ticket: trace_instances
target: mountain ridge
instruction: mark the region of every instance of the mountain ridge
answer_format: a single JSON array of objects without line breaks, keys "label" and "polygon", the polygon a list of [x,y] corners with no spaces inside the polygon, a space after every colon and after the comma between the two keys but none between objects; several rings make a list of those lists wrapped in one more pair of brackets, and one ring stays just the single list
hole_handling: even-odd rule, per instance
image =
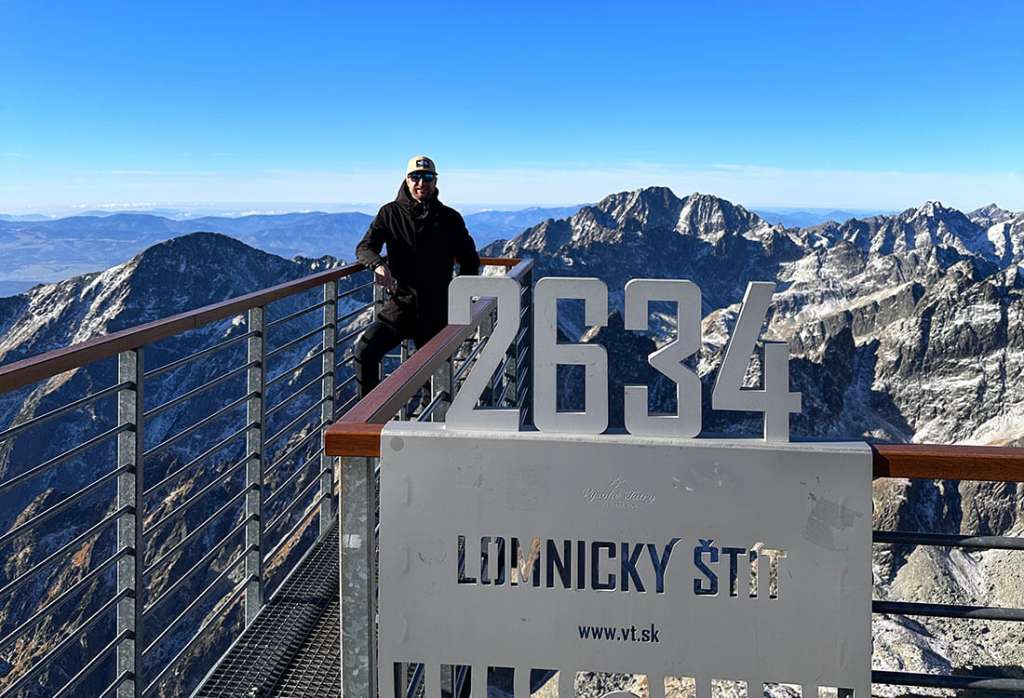
[{"label": "mountain ridge", "polygon": [[[611,317],[607,328],[585,328],[581,319],[566,323],[566,337],[604,345],[610,360],[610,385],[648,381],[657,410],[672,410],[673,389],[644,365],[643,355],[670,340],[675,329],[672,309],[654,305],[651,333],[626,332],[621,325],[622,285],[631,278],[690,278],[703,290],[702,344],[691,365],[701,379],[705,433],[755,434],[761,426],[757,415],[712,411],[709,394],[748,280],[774,280],[778,287],[764,335],[791,344],[791,385],[804,394],[804,410],[792,423],[794,434],[815,438],[860,438],[947,443],[1024,444],[1024,278],[1015,252],[1020,214],[987,208],[966,214],[931,201],[893,214],[805,228],[785,228],[721,198],[696,192],[679,198],[664,186],[613,194],[562,219],[547,219],[510,240],[487,246],[486,254],[534,257],[536,279],[546,275],[597,276],[609,284]],[[330,258],[295,261],[271,255],[219,233],[197,233],[166,241],[111,269],[36,288],[0,302],[0,363],[266,286],[336,263]],[[948,533],[1018,535],[1024,530],[1024,488],[991,483],[878,480],[874,486],[876,528],[916,528]],[[990,590],[996,600],[1013,606],[1021,572],[993,552],[969,559],[955,552],[877,548],[873,563],[876,598],[987,604],[978,590]],[[994,641],[981,646],[941,619],[910,623],[897,618],[875,618],[874,638],[882,666],[927,671],[974,663],[1000,667],[1021,665],[1024,655],[1000,624],[976,621]],[[110,362],[0,398],[0,427],[48,410],[113,379]],[[47,439],[0,446],[0,472],[7,478],[26,463],[39,462],[82,440],[83,423],[57,419]],[[55,501],[96,475],[96,464],[78,463],[1,507],[9,518]],[[215,323],[170,344],[146,347],[146,360],[158,364],[245,331],[233,318]],[[172,374],[170,383],[147,388],[155,405],[234,366],[224,360],[200,371]],[[192,422],[200,413],[171,409],[146,425],[155,443]],[[168,492],[161,506],[168,510],[217,475],[206,469],[180,489]],[[291,390],[316,378],[318,365],[283,382],[281,390]],[[46,541],[41,537],[6,573],[22,570]],[[579,390],[572,374],[558,376],[567,395]],[[760,360],[755,354],[749,374],[753,386],[760,380]],[[301,346],[287,359],[290,366],[307,353]],[[189,462],[195,449],[176,454],[177,462]],[[146,468],[169,467],[170,460],[154,459]],[[992,238],[995,227],[1007,242],[1003,249]],[[301,306],[274,309],[278,317]],[[13,619],[26,609],[7,609]]]}]

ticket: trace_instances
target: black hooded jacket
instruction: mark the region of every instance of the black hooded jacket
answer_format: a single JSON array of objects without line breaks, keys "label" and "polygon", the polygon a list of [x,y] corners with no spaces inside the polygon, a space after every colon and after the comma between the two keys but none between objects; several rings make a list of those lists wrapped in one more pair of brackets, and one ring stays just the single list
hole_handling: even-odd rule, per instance
[{"label": "black hooded jacket", "polygon": [[479,273],[480,261],[473,242],[460,213],[438,201],[436,189],[430,201],[420,203],[413,198],[403,180],[395,200],[383,205],[356,249],[357,260],[372,269],[383,261],[380,255],[383,247],[387,245],[387,263],[397,284],[397,290],[384,305],[379,318],[421,336],[432,335],[447,323],[447,289],[453,274],[454,262],[458,262],[461,274],[475,275]]}]

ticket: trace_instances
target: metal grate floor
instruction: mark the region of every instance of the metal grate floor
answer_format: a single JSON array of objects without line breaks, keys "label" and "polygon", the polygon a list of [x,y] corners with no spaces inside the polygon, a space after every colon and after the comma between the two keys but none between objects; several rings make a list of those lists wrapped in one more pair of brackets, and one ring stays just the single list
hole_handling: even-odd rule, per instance
[{"label": "metal grate floor", "polygon": [[314,548],[285,583],[283,587],[226,655],[205,682],[194,695],[202,698],[239,697],[249,698],[338,696],[340,692],[340,627],[338,529],[337,525]]}]

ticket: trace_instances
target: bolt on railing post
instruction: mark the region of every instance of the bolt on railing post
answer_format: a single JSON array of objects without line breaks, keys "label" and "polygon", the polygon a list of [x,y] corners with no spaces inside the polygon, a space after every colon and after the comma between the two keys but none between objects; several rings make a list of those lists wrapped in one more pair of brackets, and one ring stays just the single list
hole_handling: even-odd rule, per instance
[{"label": "bolt on railing post", "polygon": [[248,338],[247,351],[247,363],[256,363],[247,369],[246,394],[256,394],[247,401],[246,423],[251,425],[246,433],[246,481],[245,516],[253,518],[247,522],[245,529],[245,543],[246,549],[245,573],[248,580],[245,592],[245,626],[250,625],[264,604],[264,542],[263,537],[264,519],[263,515],[264,483],[264,413],[266,374],[265,310],[262,306],[249,309],[247,317],[247,329],[254,334]]},{"label": "bolt on railing post", "polygon": [[341,465],[341,488],[340,535],[341,657],[342,697],[357,698],[376,696],[376,511],[376,489],[375,458],[343,458]]},{"label": "bolt on railing post", "polygon": [[[337,283],[333,281],[326,283],[323,288],[324,304],[323,312],[324,338],[324,352],[322,366],[321,396],[324,401],[321,408],[321,434],[318,442],[323,443],[325,430],[333,420],[334,410],[335,370],[335,351],[337,316],[336,308],[337,298]],[[319,520],[319,537],[325,536],[333,521],[333,507],[332,502],[334,457],[322,453],[320,457],[320,489]]]},{"label": "bolt on railing post", "polygon": [[131,553],[118,560],[116,574],[116,592],[131,590],[131,594],[118,602],[116,609],[116,632],[130,631],[132,635],[119,643],[116,656],[117,674],[130,673],[131,678],[118,686],[118,698],[137,698],[145,687],[141,676],[143,643],[142,626],[144,605],[143,571],[145,564],[144,554],[143,521],[144,516],[143,483],[144,424],[143,415],[143,353],[141,349],[124,351],[118,355],[118,382],[130,382],[131,386],[118,392],[118,425],[130,427],[117,435],[117,467],[129,467],[128,471],[120,475],[117,482],[117,507],[131,506],[133,510],[117,519],[117,550],[131,549]]}]

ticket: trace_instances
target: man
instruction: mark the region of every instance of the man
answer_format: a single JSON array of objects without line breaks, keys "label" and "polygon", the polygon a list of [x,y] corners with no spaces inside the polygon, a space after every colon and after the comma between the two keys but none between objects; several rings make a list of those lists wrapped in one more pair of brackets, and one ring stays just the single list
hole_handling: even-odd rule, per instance
[{"label": "man", "polygon": [[[436,164],[427,156],[415,156],[408,161],[406,176],[395,199],[381,208],[356,250],[357,260],[374,271],[375,280],[391,293],[375,322],[370,325],[358,341],[354,355],[361,398],[379,383],[380,363],[384,355],[405,339],[412,339],[418,349],[447,324],[447,289],[453,274],[453,261],[457,261],[462,274],[479,274],[480,260],[461,215],[438,200]],[[387,261],[379,255],[386,244]]]}]

